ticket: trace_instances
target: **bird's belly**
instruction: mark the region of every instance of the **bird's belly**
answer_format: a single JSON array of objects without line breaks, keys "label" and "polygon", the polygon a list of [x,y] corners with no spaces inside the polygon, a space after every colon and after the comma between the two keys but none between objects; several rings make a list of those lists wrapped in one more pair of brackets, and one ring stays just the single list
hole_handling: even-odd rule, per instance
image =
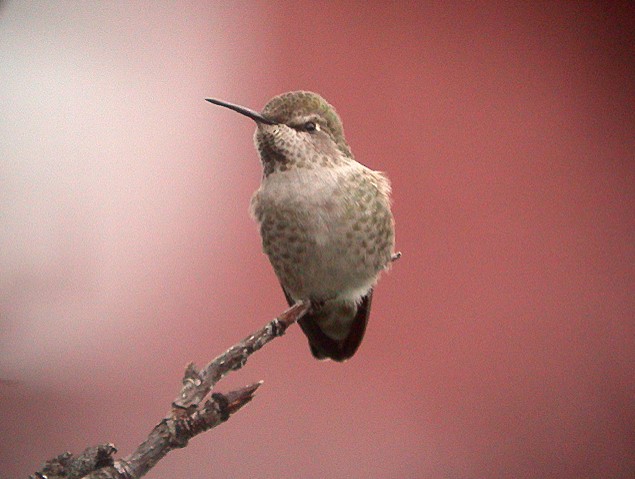
[{"label": "bird's belly", "polygon": [[376,210],[366,212],[362,206],[351,215],[346,212],[346,205],[338,204],[336,198],[302,205],[279,205],[264,217],[260,225],[264,251],[268,256],[282,285],[294,299],[311,299],[324,300],[335,298],[358,300],[373,286],[379,273],[389,262],[393,246],[391,222],[392,218],[387,208],[382,206],[378,221],[372,222],[369,218]]},{"label": "bird's belly", "polygon": [[264,248],[281,283],[294,299],[310,299],[325,300],[337,297],[344,299],[357,299],[364,295],[374,283],[378,272],[371,261],[364,257],[362,251],[353,244],[345,240],[346,236],[323,233],[312,238],[305,237],[296,239],[290,235],[291,241],[283,236],[278,240],[269,241],[266,234],[263,234]]},{"label": "bird's belly", "polygon": [[383,178],[359,164],[341,169],[292,171],[268,176],[252,199],[252,214],[260,225],[264,251],[268,256],[282,285],[294,299],[312,299],[325,300],[333,298],[360,299],[374,284],[379,273],[389,265],[394,243],[394,233],[388,197],[382,189]]}]

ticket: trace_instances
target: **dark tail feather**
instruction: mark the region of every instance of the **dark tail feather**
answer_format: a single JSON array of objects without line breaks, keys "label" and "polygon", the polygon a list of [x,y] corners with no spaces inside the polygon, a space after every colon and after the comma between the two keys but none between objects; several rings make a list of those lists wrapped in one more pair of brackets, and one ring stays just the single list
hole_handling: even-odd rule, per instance
[{"label": "dark tail feather", "polygon": [[[319,319],[321,316],[319,308],[314,311],[309,311],[298,321],[309,342],[313,356],[319,359],[325,359],[329,358],[339,362],[347,360],[355,354],[364,336],[369,316],[372,297],[372,288],[367,295],[362,298],[361,303],[357,306],[357,310],[347,335],[343,340],[335,340],[326,335],[319,326]],[[285,295],[290,306],[295,303],[285,290]]]}]

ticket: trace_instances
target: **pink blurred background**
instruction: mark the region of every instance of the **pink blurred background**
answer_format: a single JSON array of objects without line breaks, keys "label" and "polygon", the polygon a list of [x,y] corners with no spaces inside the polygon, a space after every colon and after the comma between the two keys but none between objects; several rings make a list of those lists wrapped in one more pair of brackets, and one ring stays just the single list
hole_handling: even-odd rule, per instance
[{"label": "pink blurred background", "polygon": [[0,382],[0,477],[26,476],[58,453],[110,441],[126,456],[166,412],[189,360],[202,364],[285,309],[285,303],[246,208],[260,181],[260,166],[252,144],[253,122],[202,100],[210,95],[260,109],[272,95],[297,88],[318,91],[339,109],[356,159],[391,176],[398,247],[405,255],[377,287],[367,338],[356,356],[346,364],[315,362],[297,326],[253,357],[245,369],[221,382],[219,391],[264,379],[255,401],[220,428],[194,439],[188,448],[171,453],[148,477],[377,478],[631,478],[635,476],[635,147],[634,83],[635,10],[632,3],[550,2],[511,6],[506,2],[429,4],[410,3],[222,2],[7,2],[0,4],[0,378],[16,382]]}]

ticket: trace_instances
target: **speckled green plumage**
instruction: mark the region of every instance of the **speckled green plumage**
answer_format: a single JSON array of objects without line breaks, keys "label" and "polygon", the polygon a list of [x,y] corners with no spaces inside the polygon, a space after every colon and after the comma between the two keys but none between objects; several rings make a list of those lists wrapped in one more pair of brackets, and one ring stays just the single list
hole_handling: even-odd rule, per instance
[{"label": "speckled green plumage", "polygon": [[350,296],[353,300],[361,285],[374,282],[375,276],[389,264],[394,244],[394,236],[385,179],[358,164],[342,167],[342,175],[334,181],[329,180],[322,182],[318,174],[306,172],[303,179],[290,179],[290,181],[307,182],[296,197],[270,192],[268,186],[276,180],[270,176],[265,180],[266,184],[254,196],[252,202],[254,215],[260,225],[264,251],[268,256],[281,282],[295,299],[309,299],[324,300],[342,296]]},{"label": "speckled green plumage", "polygon": [[370,309],[372,290],[381,272],[389,267],[394,248],[394,227],[390,204],[390,187],[387,177],[356,162],[344,135],[342,123],[334,108],[315,92],[297,91],[279,95],[268,102],[261,113],[217,100],[211,102],[230,108],[255,120],[258,126],[254,138],[263,166],[262,184],[252,197],[251,212],[260,227],[263,249],[268,256],[289,302],[310,299],[312,310],[299,321],[316,357],[344,361],[355,353],[363,337]]}]

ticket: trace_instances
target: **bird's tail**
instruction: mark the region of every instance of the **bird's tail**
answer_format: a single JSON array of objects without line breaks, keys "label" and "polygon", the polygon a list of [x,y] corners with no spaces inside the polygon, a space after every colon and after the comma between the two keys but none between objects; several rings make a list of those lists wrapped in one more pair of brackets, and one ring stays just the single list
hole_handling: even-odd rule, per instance
[{"label": "bird's tail", "polygon": [[347,360],[355,354],[364,336],[369,315],[372,297],[372,289],[358,304],[348,301],[330,301],[314,307],[298,321],[307,338],[313,355],[318,359],[332,359],[339,362]]}]

